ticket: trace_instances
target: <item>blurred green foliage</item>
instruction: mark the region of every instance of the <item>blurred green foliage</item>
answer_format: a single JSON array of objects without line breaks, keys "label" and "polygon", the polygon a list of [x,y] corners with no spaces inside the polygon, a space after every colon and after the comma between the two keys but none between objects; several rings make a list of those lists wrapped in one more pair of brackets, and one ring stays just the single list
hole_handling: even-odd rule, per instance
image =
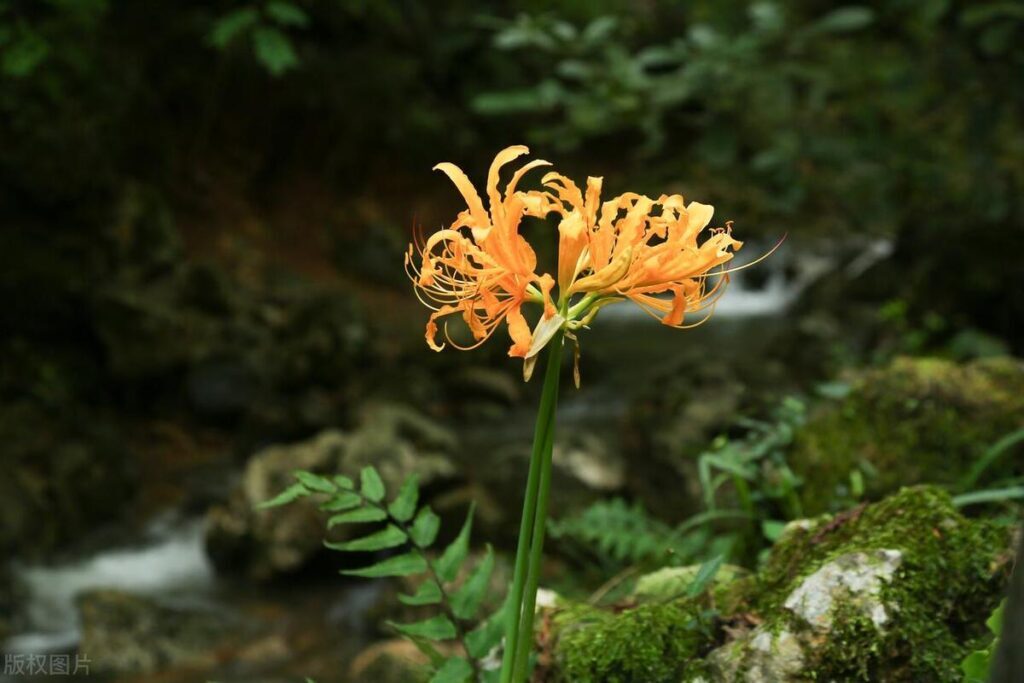
[{"label": "blurred green foliage", "polygon": [[1020,144],[1021,91],[1000,92],[1024,63],[1012,37],[1022,31],[1021,6],[1007,3],[904,2],[889,0],[871,8],[854,5],[830,9],[828,3],[692,3],[688,11],[665,3],[648,18],[599,16],[579,27],[552,15],[522,15],[500,24],[492,44],[515,64],[511,86],[476,94],[471,104],[483,115],[532,115],[529,137],[540,143],[563,148],[602,146],[622,158],[623,137],[646,162],[724,198],[730,209],[775,226],[799,216],[801,226],[889,235],[905,223],[934,212],[937,203],[953,203],[974,222],[1001,221],[1020,214],[1012,188],[1022,180],[1021,154],[1006,153]]},{"label": "blurred green foliage", "polygon": [[[469,168],[483,166],[497,148],[526,139],[570,173],[585,166],[609,177],[609,185],[643,191],[668,186],[724,207],[747,235],[866,235],[899,237],[891,293],[914,302],[926,288],[939,303],[928,308],[960,325],[962,316],[1004,337],[1024,305],[1004,285],[1023,268],[1005,257],[1021,244],[1024,129],[1024,3],[1001,0],[881,0],[869,7],[807,0],[739,2],[534,2],[307,0],[116,1],[110,0],[0,0],[0,197],[16,212],[59,211],[103,221],[125,181],[142,182],[189,200],[231,190],[259,198],[299,172],[322,180],[340,199],[369,197],[387,206],[395,223],[406,225],[413,210],[394,196],[440,159],[457,159]],[[964,290],[987,306],[969,312]],[[1001,250],[991,250],[989,234],[998,234]]]},{"label": "blurred green foliage", "polygon": [[251,4],[232,11],[216,20],[208,36],[208,43],[222,51],[245,36],[250,39],[253,54],[272,76],[278,76],[297,66],[299,62],[291,40],[285,32],[290,27],[302,28],[308,25],[309,19],[303,10],[291,2],[272,1],[261,4]]}]

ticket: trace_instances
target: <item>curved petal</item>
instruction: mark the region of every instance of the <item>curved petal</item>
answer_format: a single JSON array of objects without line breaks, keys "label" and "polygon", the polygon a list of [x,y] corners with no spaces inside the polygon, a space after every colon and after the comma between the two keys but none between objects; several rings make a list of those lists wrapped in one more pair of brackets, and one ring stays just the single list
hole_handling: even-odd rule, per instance
[{"label": "curved petal", "polygon": [[434,166],[432,170],[439,170],[443,172],[451,179],[466,201],[472,220],[476,224],[470,227],[487,228],[490,224],[488,215],[476,190],[464,172],[457,166],[448,162],[443,162]]},{"label": "curved petal", "polygon": [[503,205],[502,197],[498,190],[498,184],[501,168],[513,160],[529,152],[528,147],[521,145],[514,145],[504,149],[497,154],[489,169],[486,188],[490,203],[492,219],[497,223],[501,214]]},{"label": "curved petal", "polygon": [[527,163],[517,170],[506,187],[505,192],[506,198],[511,197],[515,192],[518,185],[524,175],[529,171],[535,168],[545,166],[551,166],[550,162],[541,159],[537,159]]},{"label": "curved petal", "polygon": [[509,333],[514,343],[509,349],[508,354],[511,357],[518,357],[525,358],[530,349],[532,339],[532,335],[528,324],[521,312],[519,304],[509,309],[506,317]]},{"label": "curved petal", "polygon": [[697,235],[709,224],[713,215],[714,209],[712,205],[704,204],[693,201],[686,207],[687,221],[685,232],[683,239],[686,241],[691,239],[695,240]]}]

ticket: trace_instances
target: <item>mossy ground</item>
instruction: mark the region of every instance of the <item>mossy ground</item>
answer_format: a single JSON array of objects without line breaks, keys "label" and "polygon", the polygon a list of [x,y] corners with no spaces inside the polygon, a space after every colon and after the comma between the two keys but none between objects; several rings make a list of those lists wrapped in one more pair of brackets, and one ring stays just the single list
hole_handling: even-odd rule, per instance
[{"label": "mossy ground", "polygon": [[[1024,364],[1013,358],[989,358],[961,366],[945,360],[899,358],[886,368],[869,371],[855,380],[850,394],[838,405],[822,406],[798,435],[788,459],[793,470],[814,486],[804,487],[802,498],[805,512],[812,515],[832,510],[830,506],[850,500],[850,474],[854,469],[862,471],[868,496],[875,499],[896,490],[900,486],[922,483],[954,484],[990,445],[1006,434],[1024,425]],[[991,475],[1020,474],[1020,464],[1006,457],[993,468]]]},{"label": "mossy ground", "polygon": [[696,600],[678,599],[669,602],[644,605],[618,613],[580,605],[570,607],[556,614],[553,625],[557,638],[554,648],[558,681],[565,683],[674,683],[688,678],[703,666],[698,657],[713,639],[707,617],[701,617],[701,607]]}]

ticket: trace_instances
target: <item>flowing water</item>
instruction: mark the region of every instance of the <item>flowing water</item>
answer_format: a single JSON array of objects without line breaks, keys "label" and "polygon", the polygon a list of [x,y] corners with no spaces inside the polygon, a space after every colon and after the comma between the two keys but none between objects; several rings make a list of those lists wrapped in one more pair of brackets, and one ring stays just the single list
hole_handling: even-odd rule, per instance
[{"label": "flowing water", "polygon": [[9,639],[4,648],[9,653],[43,653],[72,649],[77,643],[80,636],[75,598],[87,590],[113,588],[140,595],[171,595],[184,600],[206,599],[214,584],[214,570],[204,550],[203,527],[201,520],[177,520],[168,518],[157,521],[150,526],[144,538],[134,545],[112,548],[64,565],[15,567],[15,581],[21,584],[27,598],[26,618],[28,630]]}]

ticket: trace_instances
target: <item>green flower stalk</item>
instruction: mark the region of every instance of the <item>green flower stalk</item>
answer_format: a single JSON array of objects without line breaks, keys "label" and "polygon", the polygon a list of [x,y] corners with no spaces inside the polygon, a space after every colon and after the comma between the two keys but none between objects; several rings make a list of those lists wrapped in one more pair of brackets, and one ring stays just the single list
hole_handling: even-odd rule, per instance
[{"label": "green flower stalk", "polygon": [[[529,152],[525,146],[513,146],[500,151],[490,168],[486,188],[489,210],[465,174],[450,162],[437,165],[455,184],[468,205],[450,226],[425,237],[419,234],[405,255],[406,270],[421,301],[433,310],[426,325],[426,342],[438,352],[448,344],[463,350],[483,344],[504,322],[512,341],[508,356],[524,359],[524,378],[529,381],[542,350],[548,349],[527,483],[513,581],[506,604],[505,641],[500,683],[523,683],[529,674],[537,590],[539,584],[550,491],[556,408],[565,339],[574,343],[574,381],[580,386],[578,332],[588,327],[604,306],[629,299],[665,325],[678,328],[694,327],[708,320],[733,271],[724,268],[742,244],[731,237],[731,224],[711,230],[698,242],[712,218],[713,207],[695,202],[685,203],[681,195],[663,195],[656,199],[630,192],[601,203],[602,178],[589,177],[583,192],[572,180],[552,171],[542,177],[543,190],[522,191],[517,189],[527,171],[551,164],[533,159],[514,172],[503,191],[498,190],[502,166]],[[543,219],[552,214],[559,216],[557,274],[537,273],[537,255],[519,231],[523,218]],[[448,331],[452,317],[461,318],[474,341],[459,345]],[[540,309],[532,329],[523,311],[529,304]]]}]

